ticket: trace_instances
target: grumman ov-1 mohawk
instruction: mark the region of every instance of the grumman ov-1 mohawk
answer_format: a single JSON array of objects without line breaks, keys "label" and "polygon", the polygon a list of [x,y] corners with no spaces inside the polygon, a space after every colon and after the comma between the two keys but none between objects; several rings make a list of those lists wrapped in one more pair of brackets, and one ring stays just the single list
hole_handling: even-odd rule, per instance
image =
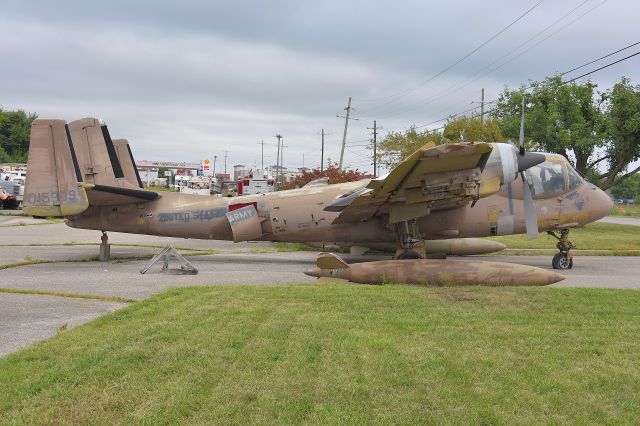
[{"label": "grumman ov-1 mohawk", "polygon": [[557,236],[559,253],[552,259],[554,268],[572,268],[568,229],[601,219],[610,212],[612,202],[604,192],[582,178],[561,155],[525,152],[523,134],[518,148],[509,143],[464,142],[441,145],[425,145],[402,162],[385,177],[331,185],[318,183],[298,189],[232,198],[210,197],[145,190],[139,177],[128,142],[122,139],[112,141],[106,126],[100,119],[86,118],[68,123],[53,119],[37,119],[32,124],[27,181],[24,198],[24,210],[31,215],[65,217],[67,225],[78,228],[173,237],[241,241],[270,241],[324,243],[364,247],[395,245],[397,259],[425,258],[425,241],[458,238],[527,233],[532,238],[541,230]]}]

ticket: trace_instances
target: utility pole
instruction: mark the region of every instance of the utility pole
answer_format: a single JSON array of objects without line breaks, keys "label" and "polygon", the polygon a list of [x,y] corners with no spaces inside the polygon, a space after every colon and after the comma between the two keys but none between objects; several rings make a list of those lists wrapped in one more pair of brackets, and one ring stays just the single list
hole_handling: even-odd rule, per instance
[{"label": "utility pole", "polygon": [[284,156],[283,151],[284,153],[284,142],[283,139],[281,145],[280,154],[281,156],[280,161],[282,181],[284,181],[284,167],[283,162]]},{"label": "utility pole", "polygon": [[377,125],[376,120],[374,120],[373,137],[374,135],[373,142],[373,160],[374,178],[378,177],[377,176]]},{"label": "utility pole", "polygon": [[[339,170],[342,170],[344,153],[346,142],[347,131],[351,107],[352,98],[350,97],[349,96],[347,108],[345,108],[346,112],[344,129],[343,136],[341,151],[339,163]],[[337,117],[339,117],[338,114]]]},{"label": "utility pole", "polygon": [[275,173],[276,180],[279,180],[280,166],[280,147],[282,136],[279,134],[277,134],[273,137],[277,138],[277,146],[276,167],[276,175]]},{"label": "utility pole", "polygon": [[377,131],[378,129],[376,120],[374,120],[374,124],[373,128],[369,128],[367,129],[373,130],[373,162],[374,178],[377,177]]},{"label": "utility pole", "polygon": [[330,135],[327,133],[325,133],[324,129],[321,129],[321,134],[320,132],[321,138],[321,160],[320,165],[321,173],[323,172],[324,164],[323,166],[324,160],[324,147],[325,143],[324,139],[326,135]]},{"label": "utility pole", "polygon": [[260,144],[261,144],[261,173],[265,174],[264,173],[264,142],[263,138]]},{"label": "utility pole", "polygon": [[216,165],[217,155],[214,155],[213,171],[213,175],[215,178],[215,173]]},{"label": "utility pole", "polygon": [[481,114],[480,112],[481,123],[484,124],[484,88],[482,88],[481,93]]},{"label": "utility pole", "polygon": [[283,160],[284,156],[283,154],[285,146],[284,143],[283,139],[282,137],[282,142],[280,150],[280,156],[281,156],[280,161],[280,165],[281,179],[283,183],[284,181],[284,171]]},{"label": "utility pole", "polygon": [[228,152],[230,151],[225,150],[224,161],[224,173],[226,176],[227,172],[227,162]]}]

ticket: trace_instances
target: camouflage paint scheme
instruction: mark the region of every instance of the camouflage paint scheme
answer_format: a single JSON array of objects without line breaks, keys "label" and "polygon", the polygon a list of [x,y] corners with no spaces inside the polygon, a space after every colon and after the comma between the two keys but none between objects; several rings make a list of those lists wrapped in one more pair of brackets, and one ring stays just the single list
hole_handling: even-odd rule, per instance
[{"label": "camouflage paint scheme", "polygon": [[[63,120],[38,119],[33,122],[24,206],[29,215],[64,216],[69,227],[174,237],[236,241],[259,240],[294,242],[317,242],[364,246],[385,243],[399,245],[410,226],[410,234],[428,240],[526,233],[522,185],[518,175],[512,175],[504,144],[464,143],[422,147],[384,178],[331,185],[318,185],[292,190],[230,198],[148,191],[141,188],[126,140],[112,141],[103,122],[93,118],[86,118],[66,124]],[[571,167],[564,157],[545,153],[547,162],[562,172],[559,190],[535,195],[535,206],[539,231],[546,231],[580,226],[609,215],[612,202],[604,192],[580,178],[569,183]]]}]

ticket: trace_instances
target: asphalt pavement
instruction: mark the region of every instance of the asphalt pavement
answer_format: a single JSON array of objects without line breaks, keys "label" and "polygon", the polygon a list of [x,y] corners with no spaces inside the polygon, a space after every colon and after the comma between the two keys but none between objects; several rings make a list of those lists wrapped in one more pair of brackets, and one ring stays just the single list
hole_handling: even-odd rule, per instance
[{"label": "asphalt pavement", "polygon": [[618,224],[626,225],[640,226],[640,218],[630,217],[611,216],[600,219],[598,222]]}]

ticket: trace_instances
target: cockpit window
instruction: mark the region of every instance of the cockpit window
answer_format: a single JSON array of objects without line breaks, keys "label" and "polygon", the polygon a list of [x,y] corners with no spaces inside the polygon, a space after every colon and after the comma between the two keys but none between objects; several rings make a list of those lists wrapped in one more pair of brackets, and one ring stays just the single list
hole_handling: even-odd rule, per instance
[{"label": "cockpit window", "polygon": [[533,191],[534,198],[546,198],[563,191],[564,189],[564,180],[562,164],[556,162],[546,161],[538,165],[530,168],[529,168],[527,172],[529,176]]},{"label": "cockpit window", "polygon": [[571,165],[567,164],[568,174],[568,179],[569,189],[572,189],[578,186],[582,183],[582,177],[575,170]]}]

